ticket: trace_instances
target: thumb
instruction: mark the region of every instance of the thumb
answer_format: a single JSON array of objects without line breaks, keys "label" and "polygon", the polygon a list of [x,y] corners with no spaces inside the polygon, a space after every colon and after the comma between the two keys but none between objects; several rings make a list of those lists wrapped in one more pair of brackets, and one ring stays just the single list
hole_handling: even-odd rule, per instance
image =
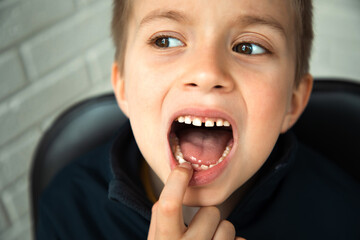
[{"label": "thumb", "polygon": [[152,212],[150,226],[148,236],[148,240],[152,240],[155,239],[156,223],[156,216],[157,212],[158,202],[157,202],[153,205],[152,210]]}]

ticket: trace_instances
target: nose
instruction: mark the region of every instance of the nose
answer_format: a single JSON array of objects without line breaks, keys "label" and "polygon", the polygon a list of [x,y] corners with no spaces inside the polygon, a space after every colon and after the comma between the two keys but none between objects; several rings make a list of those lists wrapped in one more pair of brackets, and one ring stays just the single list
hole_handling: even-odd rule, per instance
[{"label": "nose", "polygon": [[229,70],[229,66],[227,63],[225,54],[223,54],[219,48],[202,48],[193,53],[189,58],[185,75],[186,75],[183,79],[183,86],[188,90],[196,90],[206,92],[221,92],[225,93],[233,90],[235,84],[233,79]]}]

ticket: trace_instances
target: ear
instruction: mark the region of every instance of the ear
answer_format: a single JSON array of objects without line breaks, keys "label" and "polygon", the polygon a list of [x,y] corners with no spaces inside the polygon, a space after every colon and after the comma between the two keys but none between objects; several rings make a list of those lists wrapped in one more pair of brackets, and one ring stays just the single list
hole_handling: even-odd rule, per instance
[{"label": "ear", "polygon": [[125,92],[125,85],[124,80],[122,77],[122,75],[119,70],[119,66],[118,63],[114,62],[112,65],[112,71],[111,80],[115,96],[118,104],[120,108],[127,117],[128,115],[128,104]]},{"label": "ear", "polygon": [[304,110],[307,105],[308,102],[311,94],[313,83],[313,77],[309,74],[305,74],[300,81],[298,86],[295,86],[292,95],[290,104],[288,108],[288,111],[283,122],[281,133],[284,133],[294,125]]}]

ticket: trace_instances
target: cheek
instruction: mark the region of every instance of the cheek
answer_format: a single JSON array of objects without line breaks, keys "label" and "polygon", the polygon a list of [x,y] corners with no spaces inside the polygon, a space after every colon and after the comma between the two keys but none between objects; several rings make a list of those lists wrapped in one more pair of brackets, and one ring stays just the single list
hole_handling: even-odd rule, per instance
[{"label": "cheek", "polygon": [[[147,114],[152,111],[156,111],[156,103],[158,100],[160,95],[158,86],[156,88],[156,81],[153,76],[149,72],[144,69],[137,69],[130,72],[132,73],[128,75],[126,79],[127,83],[125,87],[126,89],[126,98],[127,96],[130,111],[134,114],[140,114],[138,113]],[[136,118],[140,116],[134,116]]]},{"label": "cheek", "polygon": [[248,123],[253,123],[259,127],[280,129],[281,123],[287,111],[291,94],[292,84],[292,71],[287,70],[286,68],[282,69],[278,67],[278,71],[272,71],[267,74],[253,77],[253,81],[249,81],[247,88],[245,99],[248,112],[248,116],[253,120]]},{"label": "cheek", "polygon": [[168,87],[165,83],[164,78],[157,72],[152,72],[149,68],[143,67],[140,69],[132,69],[126,77],[127,84],[125,86],[129,109],[129,117],[136,141],[142,154],[151,167],[162,180],[165,180],[170,170],[163,166],[169,166],[163,162],[167,159],[167,153],[164,147],[167,143],[166,132],[163,127],[164,125],[162,119],[163,100],[166,96]]},{"label": "cheek", "polygon": [[266,127],[266,126],[271,127],[277,127],[280,123],[286,112],[287,100],[287,95],[286,90],[278,87],[268,86],[263,86],[262,90],[256,91],[253,95],[252,93],[253,99],[248,102],[249,116],[254,122],[259,121],[256,125]]},{"label": "cheek", "polygon": [[244,149],[246,158],[252,160],[247,163],[253,166],[248,167],[255,169],[260,166],[267,158],[275,144],[280,133],[283,122],[287,112],[290,97],[289,93],[291,88],[290,79],[287,74],[272,74],[272,76],[263,76],[260,78],[255,79],[247,85],[244,98],[247,112],[246,120],[246,124],[243,141],[247,147]]}]

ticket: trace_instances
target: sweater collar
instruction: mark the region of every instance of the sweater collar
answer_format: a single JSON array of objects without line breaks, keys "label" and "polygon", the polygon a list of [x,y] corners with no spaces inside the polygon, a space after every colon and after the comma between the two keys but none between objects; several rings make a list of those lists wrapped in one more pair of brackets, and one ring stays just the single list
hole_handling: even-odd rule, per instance
[{"label": "sweater collar", "polygon": [[255,179],[252,188],[246,194],[227,219],[233,223],[237,230],[243,227],[247,224],[253,221],[256,216],[271,202],[270,200],[281,182],[294,164],[297,147],[297,141],[295,136],[291,131],[281,135],[280,136],[271,154],[265,163],[253,177]]},{"label": "sweater collar", "polygon": [[110,163],[112,174],[112,179],[110,182],[108,195],[109,199],[122,203],[142,216],[150,221],[152,203],[147,197],[140,178],[141,161],[142,157],[134,138],[129,122],[127,122],[120,130],[118,137],[113,144],[111,151]]},{"label": "sweater collar", "polygon": [[[142,157],[134,138],[129,122],[127,122],[121,129],[118,136],[113,145],[111,152],[110,162],[113,177],[109,185],[109,198],[115,201],[120,202],[141,215],[150,221],[152,203],[147,197],[140,178],[141,161]],[[228,219],[238,228],[245,225],[252,220],[263,207],[265,207],[274,192],[293,164],[295,157],[294,157],[297,147],[297,143],[295,135],[290,131],[281,135],[268,159],[265,163],[254,176],[254,184],[251,189],[244,197],[230,215]]]}]

